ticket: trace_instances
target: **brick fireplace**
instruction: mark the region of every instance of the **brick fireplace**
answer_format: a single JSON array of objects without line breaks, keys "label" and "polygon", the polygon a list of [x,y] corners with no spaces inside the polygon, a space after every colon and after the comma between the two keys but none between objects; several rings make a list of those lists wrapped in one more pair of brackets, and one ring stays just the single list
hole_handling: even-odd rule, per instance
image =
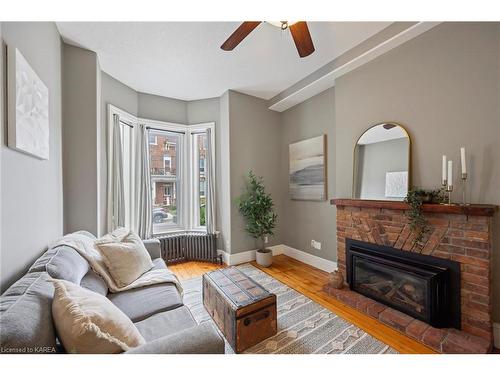
[{"label": "brick fireplace", "polygon": [[346,240],[350,239],[420,254],[458,262],[460,266],[460,308],[461,312],[460,329],[450,328],[435,328],[424,322],[346,288],[336,289],[328,284],[323,288],[334,297],[384,323],[440,352],[447,353],[483,353],[491,350],[493,338],[492,315],[491,261],[492,241],[492,217],[497,207],[489,205],[452,206],[431,204],[422,206],[430,228],[421,245],[416,247],[405,213],[409,206],[401,202],[356,200],[357,199],[334,199],[331,203],[337,206],[337,234],[338,268],[342,273],[347,285],[346,272]]}]

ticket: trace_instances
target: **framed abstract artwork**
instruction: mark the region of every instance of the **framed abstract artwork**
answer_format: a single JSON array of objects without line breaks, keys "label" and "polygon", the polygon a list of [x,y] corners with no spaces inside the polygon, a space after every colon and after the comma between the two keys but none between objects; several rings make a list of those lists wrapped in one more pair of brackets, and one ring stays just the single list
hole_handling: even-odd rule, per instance
[{"label": "framed abstract artwork", "polygon": [[18,49],[10,45],[7,52],[8,87],[7,93],[8,97],[8,146],[24,153],[29,154],[41,159],[49,160],[49,90]]},{"label": "framed abstract artwork", "polygon": [[317,137],[290,144],[289,147],[289,192],[291,200],[304,200],[323,201],[327,199],[326,147],[326,135],[322,135]]}]

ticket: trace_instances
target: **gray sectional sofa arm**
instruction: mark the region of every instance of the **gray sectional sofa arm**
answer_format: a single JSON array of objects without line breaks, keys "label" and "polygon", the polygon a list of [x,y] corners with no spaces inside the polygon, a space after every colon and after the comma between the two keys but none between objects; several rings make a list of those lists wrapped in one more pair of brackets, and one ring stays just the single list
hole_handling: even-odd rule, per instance
[{"label": "gray sectional sofa arm", "polygon": [[159,338],[125,352],[125,354],[224,354],[225,350],[225,343],[211,322],[204,322],[199,325],[181,331],[171,335]]},{"label": "gray sectional sofa arm", "polygon": [[160,258],[161,256],[161,248],[159,239],[154,238],[156,239],[151,239],[143,240],[144,245],[146,249],[149,253],[152,259]]}]

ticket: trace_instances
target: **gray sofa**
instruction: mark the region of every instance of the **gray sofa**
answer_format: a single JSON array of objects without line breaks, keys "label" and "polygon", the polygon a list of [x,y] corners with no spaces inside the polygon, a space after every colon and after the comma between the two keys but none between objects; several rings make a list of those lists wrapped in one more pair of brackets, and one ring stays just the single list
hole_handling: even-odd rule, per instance
[{"label": "gray sofa", "polygon": [[[211,322],[197,324],[188,308],[183,305],[182,297],[173,284],[164,283],[118,293],[109,293],[106,284],[89,266],[88,262],[73,249],[63,246],[53,249],[49,249],[33,264],[25,275],[11,286],[0,298],[0,353],[65,353],[64,349],[57,338],[57,333],[52,319],[51,308],[54,289],[48,278],[52,277],[67,280],[107,297],[132,320],[146,341],[144,345],[134,348],[125,353],[135,354],[168,353],[175,354],[224,353],[224,342]],[[165,268],[160,252],[160,244],[158,240],[148,240],[144,243],[154,263],[154,267]],[[81,232],[95,239],[91,233]]]}]

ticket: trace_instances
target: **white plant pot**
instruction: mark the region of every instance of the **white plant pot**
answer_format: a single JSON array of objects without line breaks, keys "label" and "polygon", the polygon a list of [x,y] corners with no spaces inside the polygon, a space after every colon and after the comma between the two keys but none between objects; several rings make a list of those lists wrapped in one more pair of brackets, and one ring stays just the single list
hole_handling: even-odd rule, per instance
[{"label": "white plant pot", "polygon": [[256,251],[256,260],[257,264],[263,267],[267,267],[271,266],[272,262],[272,256],[273,258],[272,251],[269,249],[260,249]]}]

